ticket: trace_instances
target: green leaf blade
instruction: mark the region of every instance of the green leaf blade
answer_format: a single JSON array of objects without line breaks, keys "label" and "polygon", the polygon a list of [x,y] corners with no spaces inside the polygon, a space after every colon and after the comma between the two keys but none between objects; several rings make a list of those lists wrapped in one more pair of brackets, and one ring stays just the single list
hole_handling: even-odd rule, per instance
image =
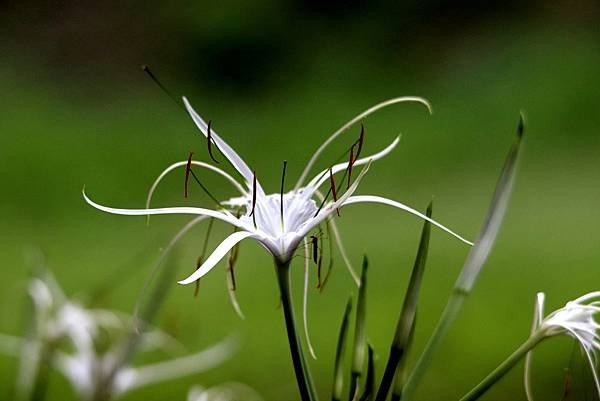
[{"label": "green leaf blade", "polygon": [[[375,400],[378,401],[385,401],[388,394],[398,367],[402,362],[408,350],[414,330],[414,326],[419,295],[425,268],[429,247],[431,228],[431,222],[425,221],[421,234],[417,253],[413,267],[408,287],[404,299],[400,315],[397,324],[395,333],[390,350],[390,354],[386,366]],[[431,201],[427,209],[426,215],[431,219],[433,206]]]},{"label": "green leaf blade", "polygon": [[352,300],[350,297],[347,302],[345,310],[340,328],[336,350],[334,366],[334,373],[332,393],[332,401],[340,401],[342,397],[344,378],[343,363],[346,346],[347,333],[348,329],[350,315],[352,308]]}]

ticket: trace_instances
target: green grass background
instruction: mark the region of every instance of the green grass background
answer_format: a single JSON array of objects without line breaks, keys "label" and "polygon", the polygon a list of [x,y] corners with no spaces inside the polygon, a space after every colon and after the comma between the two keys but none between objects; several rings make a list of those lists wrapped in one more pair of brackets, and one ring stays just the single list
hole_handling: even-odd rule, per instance
[{"label": "green grass background", "polygon": [[[417,395],[419,400],[458,399],[528,336],[535,292],[546,291],[549,310],[600,286],[600,240],[597,227],[600,220],[599,125],[600,42],[592,30],[565,28],[558,24],[496,26],[456,40],[441,53],[405,54],[402,62],[374,62],[341,40],[319,42],[301,71],[279,73],[268,88],[237,96],[235,90],[192,84],[192,75],[165,75],[168,86],[189,96],[198,111],[214,122],[213,128],[256,170],[267,191],[277,192],[281,161],[287,159],[290,185],[319,143],[343,123],[373,103],[397,95],[420,95],[431,101],[435,113],[430,117],[420,106],[404,104],[387,109],[366,120],[366,152],[376,151],[402,132],[402,143],[391,155],[373,165],[358,193],[384,195],[423,210],[434,196],[434,218],[472,239],[480,227],[505,155],[513,139],[520,109],[526,111],[528,124],[515,190],[501,235],[477,285],[428,372]],[[148,187],[163,168],[194,151],[198,159],[208,160],[203,141],[187,117],[134,66],[114,79],[92,76],[85,80],[54,76],[42,65],[13,47],[0,60],[0,183],[0,284],[0,331],[17,335],[22,331],[25,285],[33,267],[25,261],[32,249],[39,249],[66,292],[82,299],[110,276],[113,289],[103,301],[102,306],[131,311],[149,269],[172,234],[190,218],[185,216],[157,216],[148,229],[143,218],[106,215],[87,206],[80,195],[83,185],[96,202],[119,207],[142,207]],[[192,352],[236,331],[243,336],[244,345],[232,360],[212,371],[130,393],[123,400],[183,399],[192,384],[210,385],[236,379],[252,385],[268,400],[297,400],[271,260],[261,247],[249,239],[243,243],[237,269],[238,297],[247,319],[240,320],[229,305],[222,263],[202,281],[200,296],[194,300],[191,287],[173,286],[170,296],[155,323],[180,339]],[[339,224],[353,263],[358,266],[364,253],[371,261],[368,307],[368,333],[375,347],[381,372],[416,250],[421,222],[402,212],[376,204],[343,208]],[[337,254],[333,274],[325,292],[311,291],[309,322],[318,360],[310,361],[320,394],[327,400],[337,331],[347,296],[356,291]],[[419,310],[419,320],[410,364],[422,349],[440,313],[469,248],[437,230],[433,234]],[[593,386],[579,357],[572,358],[572,341],[555,339],[541,345],[535,359],[534,385],[540,399],[561,399],[565,366],[572,364],[576,392],[571,399],[594,399]],[[159,189],[155,205],[211,204],[195,187],[188,202],[182,198],[182,174],[175,174]],[[524,400],[521,364],[487,394],[485,400]],[[192,270],[203,240],[204,229],[201,225],[180,243],[175,263],[185,272]],[[15,377],[15,360],[0,356],[0,397],[9,396]],[[57,374],[51,381],[48,400],[72,399],[66,383]],[[209,186],[219,198],[234,195],[230,188],[215,177],[206,177]],[[322,168],[359,132],[357,128],[319,162]],[[209,246],[213,249],[231,228],[218,224]],[[301,259],[294,264],[295,296],[300,296]]]}]

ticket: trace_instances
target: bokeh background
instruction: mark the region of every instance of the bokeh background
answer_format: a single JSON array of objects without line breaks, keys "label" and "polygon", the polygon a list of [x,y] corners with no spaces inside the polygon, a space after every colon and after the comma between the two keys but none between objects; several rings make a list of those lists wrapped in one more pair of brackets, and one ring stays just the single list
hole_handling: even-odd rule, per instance
[{"label": "bokeh background", "polygon": [[[22,332],[26,282],[33,269],[28,254],[39,251],[67,292],[84,301],[101,285],[111,287],[99,304],[130,313],[159,250],[189,217],[159,215],[148,228],[143,218],[106,215],[86,205],[80,196],[83,185],[97,202],[120,207],[142,207],[150,184],[163,168],[194,151],[197,159],[208,160],[204,143],[188,117],[141,72],[140,65],[148,64],[173,94],[186,96],[257,172],[267,188],[277,193],[282,159],[287,159],[290,184],[321,141],[357,113],[380,100],[400,95],[421,95],[435,107],[432,117],[417,105],[397,105],[366,119],[366,151],[376,151],[401,132],[402,143],[392,155],[374,165],[359,191],[388,196],[423,210],[433,195],[436,218],[471,239],[478,233],[505,155],[514,136],[520,109],[527,112],[528,128],[513,199],[497,245],[470,298],[433,363],[418,394],[419,400],[458,399],[528,336],[535,292],[546,291],[549,309],[600,285],[600,184],[600,60],[599,3],[594,0],[507,2],[381,1],[188,1],[156,2],[120,1],[0,2],[0,208],[0,331],[16,335]],[[251,384],[268,400],[297,400],[271,260],[255,242],[244,242],[236,272],[239,300],[247,319],[238,319],[228,301],[223,264],[202,281],[199,298],[193,299],[193,288],[175,286],[155,323],[182,341],[189,350],[197,350],[235,331],[242,335],[245,344],[235,358],[213,371],[131,393],[124,400],[183,399],[192,383],[208,385],[234,380]],[[415,217],[379,205],[346,207],[338,221],[353,263],[357,266],[365,252],[371,259],[368,330],[382,367],[412,265],[421,225]],[[334,270],[325,292],[311,291],[309,322],[318,359],[311,362],[320,394],[328,396],[337,330],[348,294],[356,291],[337,254]],[[469,249],[440,231],[433,232],[411,364],[429,336]],[[566,368],[570,365],[575,387],[569,399],[595,399],[592,383],[571,341],[556,339],[543,344],[535,356],[534,385],[540,399],[561,399]],[[158,190],[156,205],[210,205],[210,200],[194,187],[191,199],[183,200],[181,174],[175,174]],[[488,400],[524,400],[521,364],[484,397]],[[192,271],[206,230],[199,225],[179,246],[175,263],[184,271]],[[0,356],[0,397],[9,399],[15,379],[15,359]],[[73,397],[64,379],[53,375],[48,400],[67,400]],[[219,198],[234,195],[230,188],[215,177],[206,176],[207,184]],[[323,168],[359,133],[357,128],[320,160]],[[209,243],[212,249],[231,229],[219,224]],[[299,258],[294,278],[298,287],[302,279]]]}]

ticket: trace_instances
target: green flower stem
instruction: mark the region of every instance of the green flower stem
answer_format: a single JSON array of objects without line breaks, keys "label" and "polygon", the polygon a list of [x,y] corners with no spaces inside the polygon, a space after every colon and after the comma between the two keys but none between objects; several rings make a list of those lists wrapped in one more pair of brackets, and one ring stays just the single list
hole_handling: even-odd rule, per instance
[{"label": "green flower stem", "polygon": [[532,349],[545,338],[542,332],[539,331],[533,335],[525,342],[510,356],[467,394],[460,399],[460,401],[465,401],[476,400],[482,395],[508,372]]},{"label": "green flower stem", "polygon": [[294,369],[302,401],[317,401],[314,388],[301,345],[295,319],[290,290],[290,261],[282,263],[275,259],[275,266],[280,292],[281,300],[285,321],[289,345]]}]

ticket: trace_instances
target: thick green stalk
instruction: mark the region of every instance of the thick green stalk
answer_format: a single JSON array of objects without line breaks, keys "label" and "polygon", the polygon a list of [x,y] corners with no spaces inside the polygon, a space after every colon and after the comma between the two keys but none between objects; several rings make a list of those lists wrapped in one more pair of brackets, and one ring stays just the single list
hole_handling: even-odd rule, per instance
[{"label": "thick green stalk", "polygon": [[291,297],[290,284],[290,261],[282,263],[275,260],[276,273],[278,281],[289,345],[294,369],[302,401],[316,401],[317,399],[312,381],[301,345],[296,323]]},{"label": "thick green stalk", "polygon": [[516,365],[521,359],[527,355],[527,353],[546,337],[542,333],[538,332],[532,336],[524,343],[510,356],[467,394],[460,399],[460,401],[470,401],[478,399],[482,395]]}]

